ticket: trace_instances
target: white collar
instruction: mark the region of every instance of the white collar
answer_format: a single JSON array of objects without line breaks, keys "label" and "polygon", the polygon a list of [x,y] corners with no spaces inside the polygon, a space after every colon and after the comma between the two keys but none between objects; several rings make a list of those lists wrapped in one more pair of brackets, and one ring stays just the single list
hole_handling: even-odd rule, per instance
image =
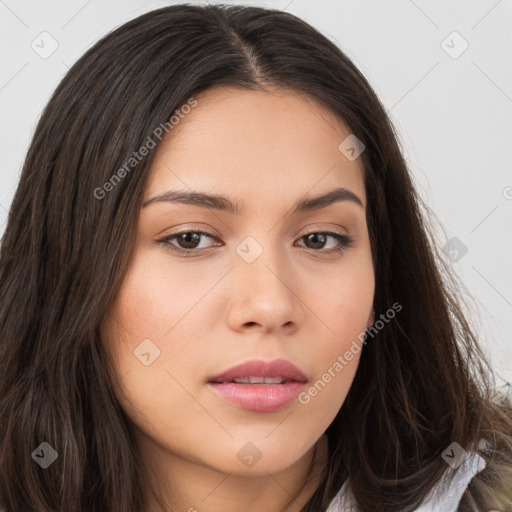
[{"label": "white collar", "polygon": [[[416,508],[414,512],[456,512],[460,501],[471,480],[476,474],[484,469],[486,465],[485,460],[475,452],[470,452],[450,484],[450,479],[453,474],[453,469],[449,466],[441,479],[423,501],[420,507]],[[326,512],[357,512],[357,507],[353,496],[348,488],[346,481],[336,496],[331,502]]]}]

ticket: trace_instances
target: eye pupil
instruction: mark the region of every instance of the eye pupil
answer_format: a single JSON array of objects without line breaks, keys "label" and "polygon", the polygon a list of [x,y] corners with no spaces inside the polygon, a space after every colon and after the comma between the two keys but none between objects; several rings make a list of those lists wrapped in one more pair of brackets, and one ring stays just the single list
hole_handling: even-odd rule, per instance
[{"label": "eye pupil", "polygon": [[325,245],[326,241],[326,237],[324,234],[320,233],[311,233],[305,237],[307,241],[312,241],[314,245],[315,244],[318,244],[318,240],[320,240],[320,245],[311,248],[322,248],[324,244]]},{"label": "eye pupil", "polygon": [[[193,244],[190,246],[185,245],[183,248],[189,249],[190,248],[195,248],[199,242],[200,238],[200,234],[193,232],[186,232],[188,233],[183,233],[178,236],[178,239],[181,246],[183,243],[188,244]],[[192,237],[193,241],[190,240]]]}]

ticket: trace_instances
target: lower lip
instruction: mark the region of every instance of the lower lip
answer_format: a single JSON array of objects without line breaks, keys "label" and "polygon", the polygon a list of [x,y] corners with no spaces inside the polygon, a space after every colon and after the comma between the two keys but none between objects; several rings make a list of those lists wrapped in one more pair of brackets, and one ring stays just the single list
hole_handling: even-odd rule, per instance
[{"label": "lower lip", "polygon": [[252,411],[259,412],[274,412],[288,407],[297,397],[307,384],[303,382],[292,381],[284,384],[250,384],[228,383],[208,383],[209,387],[216,393],[229,402],[241,408]]}]

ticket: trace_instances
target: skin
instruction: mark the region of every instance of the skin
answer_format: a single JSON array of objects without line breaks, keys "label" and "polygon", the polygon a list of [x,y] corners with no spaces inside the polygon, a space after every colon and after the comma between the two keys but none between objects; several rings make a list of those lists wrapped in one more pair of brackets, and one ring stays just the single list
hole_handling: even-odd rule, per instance
[{"label": "skin", "polygon": [[[285,358],[302,369],[312,386],[352,346],[358,335],[373,323],[374,272],[365,214],[366,200],[362,159],[348,160],[337,147],[351,133],[344,123],[312,98],[291,89],[272,89],[263,93],[218,85],[196,96],[198,103],[174,128],[159,147],[147,181],[143,201],[170,190],[195,191],[223,195],[247,208],[242,215],[174,202],[155,202],[141,209],[133,257],[119,293],[100,330],[113,367],[118,399],[134,427],[143,463],[148,470],[148,482],[161,492],[168,510],[208,512],[271,511],[299,512],[316,488],[321,471],[326,465],[327,443],[324,433],[347,397],[360,357],[360,351],[306,405],[295,401],[288,408],[272,413],[251,412],[227,403],[207,388],[207,379],[247,360]],[[345,199],[319,210],[290,215],[293,203],[301,198],[321,195],[342,186],[360,197],[363,207]],[[215,238],[199,237],[192,258],[170,251],[166,247],[194,247],[176,238],[166,245],[157,241],[180,230],[208,232]],[[340,244],[332,236],[316,242],[303,236],[313,232],[333,232],[351,236],[355,242],[341,253],[325,253]],[[151,339],[161,354],[147,367],[133,353],[144,339]],[[237,246],[250,235],[264,251],[250,264],[236,252]],[[262,456],[251,468],[244,465],[236,455],[250,441]],[[307,486],[300,486],[312,460],[316,471]],[[147,510],[160,510],[153,501]]]}]

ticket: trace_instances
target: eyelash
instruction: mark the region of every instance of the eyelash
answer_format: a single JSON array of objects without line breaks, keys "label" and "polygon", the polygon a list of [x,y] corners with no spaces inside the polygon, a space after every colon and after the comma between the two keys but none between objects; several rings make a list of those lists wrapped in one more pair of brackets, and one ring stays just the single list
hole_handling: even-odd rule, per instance
[{"label": "eyelash", "polygon": [[[306,248],[314,252],[326,254],[332,254],[343,253],[344,251],[352,246],[355,240],[351,237],[334,232],[324,231],[314,231],[301,236],[299,239],[300,240],[312,234],[322,234],[330,236],[337,240],[340,244],[336,247],[328,250]],[[203,235],[216,241],[216,237],[207,232],[199,230],[189,230],[171,234],[161,239],[157,240],[157,243],[163,244],[166,249],[174,253],[189,255],[193,253],[199,253],[202,249],[184,249],[171,244],[171,240],[172,240],[183,234],[195,233],[196,234]]]}]

